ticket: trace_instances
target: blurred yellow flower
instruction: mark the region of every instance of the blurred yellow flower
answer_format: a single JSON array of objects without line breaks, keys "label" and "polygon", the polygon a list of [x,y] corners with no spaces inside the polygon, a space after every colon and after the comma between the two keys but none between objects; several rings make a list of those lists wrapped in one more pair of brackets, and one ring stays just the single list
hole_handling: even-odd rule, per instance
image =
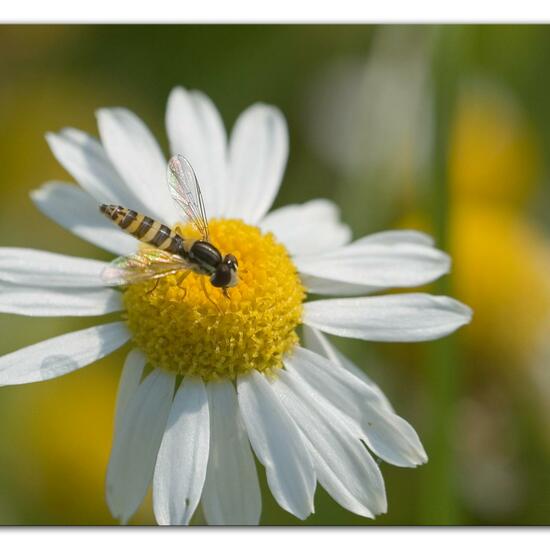
[{"label": "blurred yellow flower", "polygon": [[88,372],[83,371],[52,384],[35,386],[28,394],[18,392],[19,408],[27,412],[17,421],[18,428],[25,432],[26,451],[30,456],[27,460],[29,467],[36,468],[37,480],[33,483],[35,496],[48,511],[53,521],[81,523],[113,523],[104,501],[103,490],[105,474],[104,469],[108,459],[111,441],[112,417],[116,388],[116,376],[104,367]]},{"label": "blurred yellow flower", "polygon": [[522,365],[528,360],[538,337],[538,331],[550,311],[550,246],[537,228],[518,212],[492,207],[488,204],[464,203],[454,204],[452,211],[450,248],[456,261],[454,273],[454,287],[457,296],[473,304],[476,312],[475,326],[464,332],[464,336],[473,347],[477,358],[490,358],[495,365],[507,364]]},{"label": "blurred yellow flower", "polygon": [[451,200],[450,237],[450,250],[455,259],[454,282],[457,295],[472,306],[476,312],[475,324],[464,332],[464,337],[474,346],[477,357],[490,358],[498,365],[501,361],[518,365],[527,361],[538,334],[538,330],[550,312],[550,244],[536,224],[529,219],[526,204],[533,194],[541,169],[537,140],[525,117],[513,99],[497,89],[484,87],[467,90],[459,100],[451,142],[449,171]]},{"label": "blurred yellow flower", "polygon": [[450,162],[451,204],[464,202],[484,204],[488,208],[502,207],[512,209],[520,213],[531,196],[540,174],[540,160],[537,140],[522,111],[512,97],[505,94],[502,90],[487,86],[480,86],[465,91],[459,100],[451,139]]}]

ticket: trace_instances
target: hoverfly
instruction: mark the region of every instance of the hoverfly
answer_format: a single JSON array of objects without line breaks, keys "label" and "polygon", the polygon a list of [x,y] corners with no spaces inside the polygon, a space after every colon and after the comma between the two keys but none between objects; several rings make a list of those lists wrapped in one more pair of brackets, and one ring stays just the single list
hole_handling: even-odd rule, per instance
[{"label": "hoverfly", "polygon": [[124,231],[144,243],[152,245],[133,254],[117,258],[103,271],[102,278],[109,285],[124,285],[161,278],[168,275],[181,273],[183,279],[191,272],[208,276],[212,285],[221,288],[227,297],[227,289],[238,284],[238,262],[234,255],[228,254],[222,257],[221,253],[209,240],[208,220],[200,187],[195,173],[190,163],[181,155],[176,155],[169,160],[167,171],[167,180],[172,198],[202,237],[198,239],[189,239],[156,220],[130,209],[117,205],[100,204],[100,211],[113,221]]}]

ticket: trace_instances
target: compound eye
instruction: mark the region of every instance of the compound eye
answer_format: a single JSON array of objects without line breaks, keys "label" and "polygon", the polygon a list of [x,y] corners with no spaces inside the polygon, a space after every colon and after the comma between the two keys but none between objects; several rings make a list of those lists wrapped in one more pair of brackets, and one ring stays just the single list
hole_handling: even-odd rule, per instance
[{"label": "compound eye", "polygon": [[234,255],[230,254],[227,254],[225,258],[225,261],[226,263],[235,267],[238,267],[238,263],[237,259]]}]

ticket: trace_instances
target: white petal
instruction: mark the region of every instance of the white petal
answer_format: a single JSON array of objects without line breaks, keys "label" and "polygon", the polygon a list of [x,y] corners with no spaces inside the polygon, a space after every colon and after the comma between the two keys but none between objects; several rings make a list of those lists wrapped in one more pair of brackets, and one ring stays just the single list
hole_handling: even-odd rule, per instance
[{"label": "white petal", "polygon": [[346,370],[351,374],[355,376],[365,383],[370,386],[373,391],[377,393],[380,400],[391,412],[394,412],[393,407],[386,396],[379,387],[361,368],[357,366],[336,348],[323,333],[313,327],[303,326],[303,333],[305,346],[312,351],[325,357]]},{"label": "white petal", "polygon": [[383,296],[322,300],[306,303],[304,309],[304,323],[328,333],[351,338],[358,338],[371,341],[382,341],[407,342],[433,340],[447,335],[464,325],[470,322],[472,314],[470,308],[453,299],[443,296],[434,296],[427,294],[415,293]]},{"label": "white petal", "polygon": [[207,522],[211,525],[259,525],[261,510],[261,494],[254,459],[239,411],[237,396],[232,382],[211,382],[207,386],[210,414],[210,430],[211,436],[208,466],[202,499],[202,505]]},{"label": "white petal", "polygon": [[155,518],[160,525],[187,525],[191,518],[199,502],[205,478],[209,451],[209,415],[207,394],[202,380],[186,378],[176,393],[158,455],[153,479],[153,502]]},{"label": "white petal", "polygon": [[52,287],[104,287],[100,274],[108,263],[95,260],[74,257],[37,250],[22,248],[6,248],[0,248],[0,281],[21,285]]},{"label": "white petal", "polygon": [[225,217],[236,217],[253,224],[259,221],[270,208],[278,191],[282,179],[288,156],[288,132],[285,118],[278,109],[262,104],[255,104],[242,113],[236,121],[231,137],[229,149],[230,194],[227,198],[227,206],[224,213]]},{"label": "white petal", "polygon": [[265,466],[268,484],[273,495],[280,506],[300,519],[304,519],[314,511],[313,499],[316,481],[313,463],[302,436],[295,424],[276,396],[272,387],[261,373],[254,371],[251,374],[239,377],[237,383],[239,405],[251,444],[258,459]]},{"label": "white petal", "polygon": [[[317,262],[316,253],[325,252],[335,249],[349,242],[349,237],[343,242],[332,242],[331,238],[336,238],[337,232],[329,226],[323,226],[325,217],[332,221],[338,221],[338,216],[332,218],[327,211],[326,216],[320,216],[317,222],[318,226],[312,231],[305,232],[306,239],[301,249],[295,252],[289,248],[295,254],[301,254],[296,259],[297,263],[304,262],[304,270],[300,274],[303,283],[310,293],[326,295],[343,296],[363,295],[382,290],[389,285],[370,285],[368,280],[361,280],[359,284],[331,278],[323,268],[319,269],[313,274],[307,268],[309,260]],[[353,253],[365,245],[374,245],[388,247],[393,246],[416,245],[426,247],[432,247],[434,243],[431,237],[423,233],[412,230],[390,230],[369,235],[360,239],[349,245],[347,249]],[[296,215],[294,219],[288,218],[285,223],[285,217],[281,217],[280,223],[276,217],[272,222],[271,217],[288,208],[292,210],[296,206],[284,207],[269,214],[260,225],[263,229],[265,220],[270,220],[266,228],[271,230],[289,247],[288,242],[292,241],[294,232],[301,232],[301,224],[306,212],[301,215]],[[330,269],[339,271],[340,263],[331,259]],[[448,262],[448,258],[444,255],[439,257],[443,265]],[[301,255],[311,255],[305,259]],[[280,237],[277,231],[282,231]],[[357,281],[357,276],[352,278]],[[372,273],[369,272],[369,280]],[[316,237],[322,235],[321,239]]]},{"label": "white petal", "polygon": [[65,289],[36,287],[15,285],[8,283],[0,282],[0,312],[31,316],[87,316],[102,315],[124,309],[120,293],[112,289],[69,288]]},{"label": "white petal", "polygon": [[141,120],[131,111],[121,108],[101,109],[97,112],[98,125],[102,143],[109,158],[119,173],[131,189],[150,210],[155,218],[169,224],[174,223],[178,218],[178,214],[168,191],[166,180],[166,161],[158,144],[149,130]]},{"label": "white petal", "polygon": [[210,218],[217,217],[223,213],[227,178],[227,137],[223,122],[218,111],[208,96],[199,91],[188,91],[180,86],[172,90],[168,102],[166,118],[166,125],[172,154],[181,154],[188,159],[196,173],[205,202],[207,213]]},{"label": "white petal", "polygon": [[356,241],[355,244],[382,244],[386,245],[399,244],[415,244],[429,246],[433,246],[434,242],[432,237],[422,232],[414,230],[387,230],[389,231],[378,232],[364,237]]},{"label": "white petal", "polygon": [[111,204],[117,204],[143,211],[144,206],[128,188],[126,184],[116,171],[99,142],[88,134],[77,129],[67,128],[57,134],[48,132],[46,139],[55,157],[83,188],[99,202]]},{"label": "white petal", "polygon": [[335,281],[382,288],[401,287],[413,287],[423,285],[436,279],[450,270],[450,259],[448,255],[430,246],[409,243],[403,244],[374,244],[366,242],[362,244],[355,243],[315,257],[295,257],[295,263],[300,273],[330,279]]},{"label": "white petal", "polygon": [[347,509],[357,514],[370,517],[386,512],[387,504],[383,478],[377,465],[358,437],[346,423],[342,415],[335,414],[335,410],[317,397],[300,378],[288,372],[280,371],[272,386],[286,409],[300,428],[304,437],[308,441],[311,454],[319,481],[336,501]]},{"label": "white petal", "polygon": [[140,384],[147,360],[144,354],[139,349],[134,349],[128,353],[124,365],[119,382],[116,401],[115,424],[115,432],[119,429],[123,416],[125,410],[132,396],[133,396]]},{"label": "white petal", "polygon": [[116,322],[70,333],[41,342],[0,357],[0,386],[21,384],[51,379],[68,373],[90,364],[108,355],[126,343],[131,336],[123,322]]},{"label": "white petal", "polygon": [[315,276],[300,273],[300,278],[309,293],[322,295],[341,296],[354,296],[367,294],[380,291],[379,287],[342,282]]},{"label": "white petal", "polygon": [[268,214],[259,224],[260,228],[265,232],[271,231],[286,247],[292,255],[306,255],[319,253],[339,247],[349,242],[352,233],[348,226],[340,222],[340,212],[338,208],[333,202],[323,199],[316,199],[300,205],[291,205],[280,208]]},{"label": "white petal", "polygon": [[129,235],[127,235],[101,214],[98,203],[86,193],[74,185],[58,182],[50,182],[31,192],[32,199],[41,212],[69,231],[99,247],[119,255],[126,255],[135,252],[138,246],[138,241]]},{"label": "white petal", "polygon": [[124,397],[127,402],[118,419],[107,472],[106,491],[107,503],[113,516],[125,524],[138,508],[144,497],[152,477],[158,451],[170,409],[175,383],[175,375],[155,368],[134,390],[132,395]]},{"label": "white petal", "polygon": [[406,421],[389,410],[376,392],[358,378],[318,354],[302,348],[296,348],[293,354],[285,359],[285,367],[305,382],[309,388],[311,399],[327,402],[348,419],[348,424],[359,438],[360,436],[376,454],[385,461],[398,466],[413,467],[426,461],[427,457],[415,431]]}]

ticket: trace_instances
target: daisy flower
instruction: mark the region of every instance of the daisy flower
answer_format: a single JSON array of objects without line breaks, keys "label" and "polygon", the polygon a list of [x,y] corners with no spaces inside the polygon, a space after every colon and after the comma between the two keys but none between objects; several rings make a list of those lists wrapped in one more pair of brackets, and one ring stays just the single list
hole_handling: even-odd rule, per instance
[{"label": "daisy flower", "polygon": [[[0,248],[0,311],[31,316],[96,316],[119,312],[121,319],[43,341],[0,358],[0,385],[22,384],[52,379],[88,365],[130,342],[117,394],[113,445],[107,472],[106,497],[111,513],[124,524],[136,512],[152,481],[154,513],[158,524],[188,524],[200,501],[209,524],[258,524],[261,516],[261,497],[254,455],[265,468],[269,488],[280,506],[302,520],[314,512],[314,494],[318,481],[341,507],[370,518],[387,511],[384,481],[374,456],[395,466],[414,467],[428,460],[415,430],[396,413],[380,389],[327,339],[328,334],[373,341],[408,342],[438,339],[470,321],[471,309],[450,298],[420,293],[369,295],[390,288],[418,287],[448,272],[451,260],[426,235],[412,231],[387,231],[353,241],[334,204],[322,198],[268,212],[280,186],[288,154],[288,137],[285,119],[276,108],[256,103],[239,116],[228,140],[219,112],[205,94],[176,87],[169,97],[166,122],[171,151],[188,158],[199,179],[210,219],[210,240],[220,251],[236,255],[240,281],[230,292],[230,301],[209,284],[209,300],[201,286],[202,275],[192,274],[182,283],[173,275],[117,289],[106,287],[102,275],[108,263],[30,249]],[[100,141],[79,130],[69,128],[46,136],[54,155],[81,186],[51,181],[32,193],[35,204],[47,216],[75,234],[118,256],[134,253],[143,245],[105,218],[98,209],[99,203],[121,204],[185,232],[190,228],[170,197],[166,181],[166,160],[154,137],[140,119],[124,108],[100,109],[97,114]],[[341,297],[306,301],[307,293]]]}]

